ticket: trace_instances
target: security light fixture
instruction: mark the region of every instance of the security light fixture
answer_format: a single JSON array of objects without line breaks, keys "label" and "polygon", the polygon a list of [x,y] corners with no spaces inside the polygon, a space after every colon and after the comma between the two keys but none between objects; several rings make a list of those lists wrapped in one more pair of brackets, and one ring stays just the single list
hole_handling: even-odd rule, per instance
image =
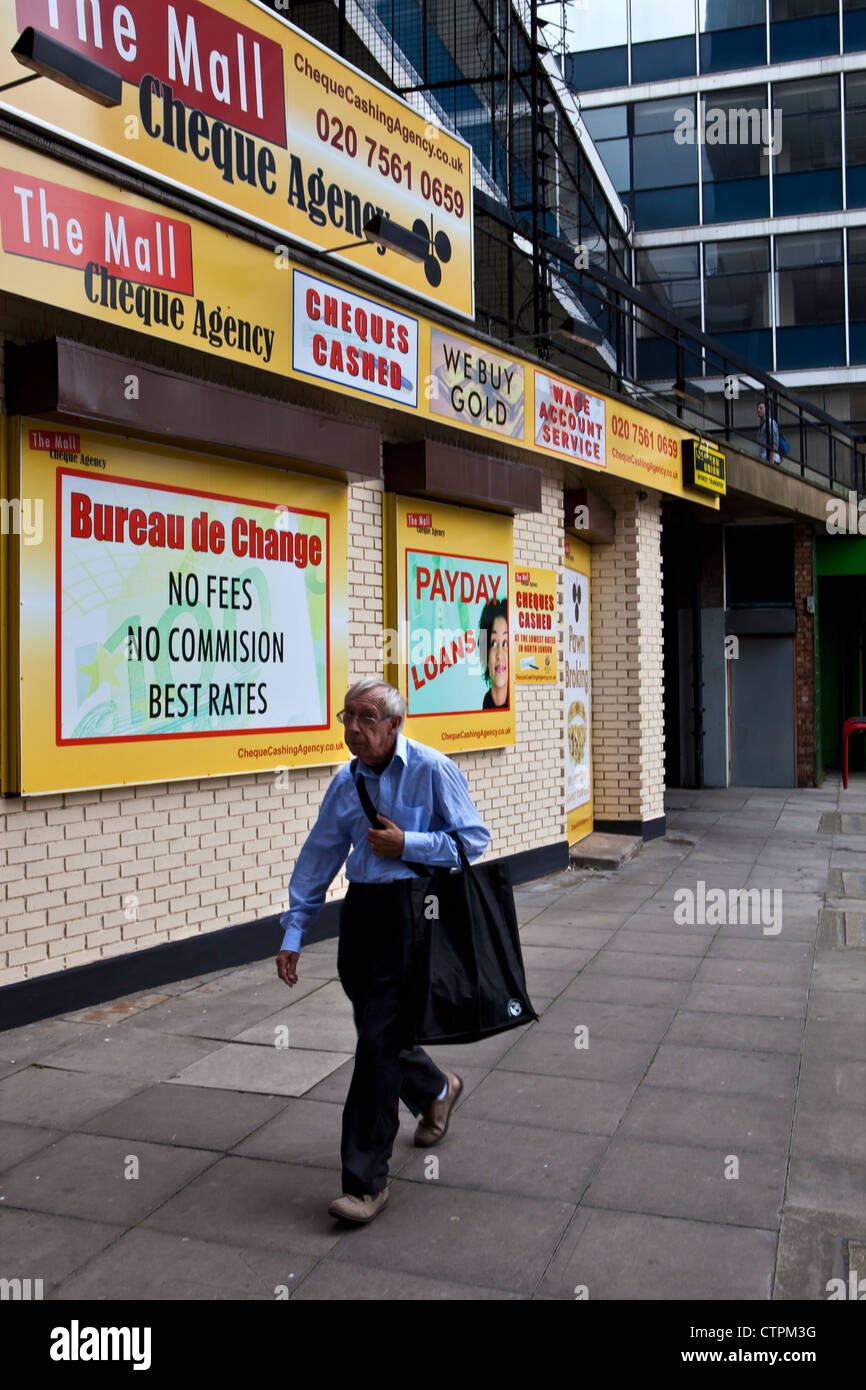
[{"label": "security light fixture", "polygon": [[377,213],[364,224],[363,230],[367,241],[383,247],[416,262],[424,262],[429,254],[429,239]]},{"label": "security light fixture", "polygon": [[122,100],[122,80],[119,75],[32,27],[27,27],[21,34],[11,51],[13,56],[25,67],[32,70],[33,77],[19,79],[0,88],[1,92],[42,75],[106,108],[120,105]]}]

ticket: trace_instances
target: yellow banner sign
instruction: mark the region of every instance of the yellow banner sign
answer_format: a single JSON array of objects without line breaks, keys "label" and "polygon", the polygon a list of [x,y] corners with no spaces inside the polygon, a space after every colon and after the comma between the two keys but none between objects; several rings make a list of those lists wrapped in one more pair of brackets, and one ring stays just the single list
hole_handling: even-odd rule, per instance
[{"label": "yellow banner sign", "polygon": [[347,499],[344,487],[264,469],[24,419],[21,423],[22,496],[36,500],[39,529],[22,536],[20,547],[21,640],[20,651],[22,791],[29,794],[341,762],[346,752],[336,714],[347,685]]},{"label": "yellow banner sign", "polygon": [[389,679],[403,691],[407,701],[406,733],[447,753],[514,744],[513,666],[509,649],[509,604],[513,587],[513,526],[512,519],[388,493],[384,498],[386,618],[386,649]]},{"label": "yellow banner sign", "polygon": [[717,509],[719,500],[712,493],[687,490],[683,478],[684,431],[473,340],[447,333],[436,323],[349,288],[198,221],[173,214],[158,203],[116,190],[110,184],[0,139],[0,289],[186,346],[329,388],[345,396],[369,402],[372,397],[414,415],[526,448],[541,456],[563,458],[590,471],[599,470]]},{"label": "yellow banner sign", "polygon": [[684,480],[687,486],[719,495],[726,495],[726,460],[723,452],[706,440],[690,440],[686,441],[684,452]]},{"label": "yellow banner sign", "polygon": [[[30,26],[121,76],[122,105],[108,110],[46,78],[3,93],[0,103],[32,122],[266,228],[322,250],[360,241],[363,247],[336,253],[354,268],[470,319],[474,317],[471,147],[431,123],[383,87],[254,0],[72,0],[6,0],[0,20],[0,83],[13,82],[23,71],[9,53],[19,34]],[[427,257],[419,263],[364,241],[363,225],[377,213],[419,233],[427,242]]]},{"label": "yellow banner sign", "polygon": [[5,140],[0,141],[0,287],[26,297],[233,360],[284,373],[289,368],[289,274],[275,267],[273,255],[196,221],[174,215],[156,203],[129,194]]},{"label": "yellow banner sign", "polygon": [[518,564],[515,569],[514,602],[512,613],[512,641],[516,683],[521,685],[542,684],[555,684],[557,680],[557,576],[555,571],[535,568],[521,568]]}]

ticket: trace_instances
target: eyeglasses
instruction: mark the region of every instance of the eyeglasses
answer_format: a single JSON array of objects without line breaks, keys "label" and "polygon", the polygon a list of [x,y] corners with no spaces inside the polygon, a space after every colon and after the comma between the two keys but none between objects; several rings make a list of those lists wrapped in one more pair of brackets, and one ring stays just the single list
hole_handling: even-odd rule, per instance
[{"label": "eyeglasses", "polygon": [[359,715],[344,709],[337,712],[336,716],[339,722],[344,726],[354,721],[364,728],[371,728],[379,723],[391,718],[393,716],[387,714],[378,718],[368,715]]}]

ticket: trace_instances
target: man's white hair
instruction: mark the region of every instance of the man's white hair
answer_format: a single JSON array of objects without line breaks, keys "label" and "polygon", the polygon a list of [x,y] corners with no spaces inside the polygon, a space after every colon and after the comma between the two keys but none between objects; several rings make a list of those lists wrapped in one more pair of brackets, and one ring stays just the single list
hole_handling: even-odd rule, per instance
[{"label": "man's white hair", "polygon": [[379,677],[368,677],[356,682],[347,690],[344,704],[361,696],[375,693],[383,715],[400,718],[400,730],[405,722],[406,701],[400,691]]}]

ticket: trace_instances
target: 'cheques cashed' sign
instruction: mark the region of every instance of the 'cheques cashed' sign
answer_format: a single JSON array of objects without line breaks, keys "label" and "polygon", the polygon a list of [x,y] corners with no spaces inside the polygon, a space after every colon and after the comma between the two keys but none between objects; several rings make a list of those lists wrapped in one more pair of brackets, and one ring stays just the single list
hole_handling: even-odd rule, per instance
[{"label": "'cheques cashed' sign", "polygon": [[4,93],[0,102],[24,117],[279,233],[324,250],[363,239],[363,225],[377,212],[419,232],[428,240],[428,255],[420,264],[370,245],[337,253],[356,268],[469,318],[474,316],[471,150],[462,140],[429,124],[423,116],[254,0],[99,0],[6,0],[0,20],[0,82],[12,82],[22,74],[9,49],[28,25],[121,75],[124,91],[120,107],[108,110],[46,79]]},{"label": "'cheques cashed' sign", "polygon": [[21,548],[21,597],[28,619],[20,635],[23,791],[27,792],[225,773],[284,765],[339,761],[344,754],[334,709],[346,682],[346,491],[328,484],[92,434],[81,434],[26,420],[22,422],[22,476],[29,495],[54,497],[43,545]]}]

